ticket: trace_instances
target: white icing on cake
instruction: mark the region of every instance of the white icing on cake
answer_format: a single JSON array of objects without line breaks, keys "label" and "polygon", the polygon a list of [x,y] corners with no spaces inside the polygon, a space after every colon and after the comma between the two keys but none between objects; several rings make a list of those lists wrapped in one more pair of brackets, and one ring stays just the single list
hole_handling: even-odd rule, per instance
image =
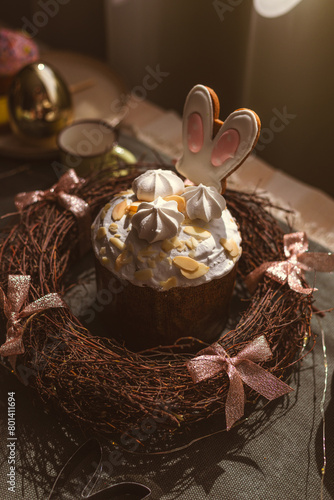
[{"label": "white icing on cake", "polygon": [[181,224],[184,219],[184,215],[179,212],[178,210],[176,201],[165,201],[160,196],[152,202],[142,202],[138,207],[137,211],[132,218],[132,225],[136,230],[140,239],[143,239],[150,243],[163,240],[175,236],[178,232]]},{"label": "white icing on cake", "polygon": [[208,223],[210,220],[220,218],[224,209],[226,208],[226,203],[224,197],[218,193],[218,192],[215,188],[206,186],[200,183],[199,186],[190,186],[185,189],[183,196],[186,201],[186,208],[187,214],[190,219],[200,219]]},{"label": "white icing on cake", "polygon": [[163,197],[183,192],[184,188],[183,183],[179,176],[170,170],[156,169],[154,170],[149,170],[142,174],[133,181],[132,188],[138,199],[144,201],[153,201],[159,196]]},{"label": "white icing on cake", "polygon": [[[176,217],[176,201],[167,202],[161,199],[151,202],[139,203],[136,195],[128,191],[110,201],[100,212],[92,226],[92,238],[95,255],[102,265],[114,274],[138,286],[149,286],[157,290],[164,290],[166,281],[177,287],[196,286],[214,279],[218,279],[229,273],[234,267],[241,254],[241,239],[236,222],[227,209],[223,210],[220,216],[207,222],[198,218],[191,220],[178,212]],[[189,273],[184,272],[173,262],[174,258],[180,256],[189,257],[209,269],[196,279],[189,279]],[[159,229],[162,223],[171,229],[171,217],[174,225],[176,219],[178,225],[174,236],[157,239],[159,232],[166,229]],[[124,201],[129,207],[119,219],[114,220],[113,213],[116,206]],[[163,219],[166,214],[163,207],[171,209],[173,215]]]}]

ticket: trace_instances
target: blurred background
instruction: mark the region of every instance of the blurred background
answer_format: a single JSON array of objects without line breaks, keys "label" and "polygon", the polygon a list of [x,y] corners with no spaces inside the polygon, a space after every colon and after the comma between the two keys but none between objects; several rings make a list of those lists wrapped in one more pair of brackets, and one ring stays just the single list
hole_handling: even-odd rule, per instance
[{"label": "blurred background", "polygon": [[[331,148],[332,144],[334,100],[332,96],[334,85],[333,57],[334,53],[334,4],[332,0],[194,0],[14,0],[1,3],[0,22],[10,28],[25,29],[37,41],[51,48],[74,51],[105,61],[124,81],[129,91],[142,85],[149,67],[163,83],[147,91],[147,98],[163,108],[174,109],[181,114],[186,95],[194,84],[201,83],[214,88],[220,99],[222,120],[236,108],[249,107],[257,112],[262,122],[262,133],[255,153],[273,166],[297,178],[334,196],[334,172]],[[284,13],[284,8],[290,2],[292,9]]]}]

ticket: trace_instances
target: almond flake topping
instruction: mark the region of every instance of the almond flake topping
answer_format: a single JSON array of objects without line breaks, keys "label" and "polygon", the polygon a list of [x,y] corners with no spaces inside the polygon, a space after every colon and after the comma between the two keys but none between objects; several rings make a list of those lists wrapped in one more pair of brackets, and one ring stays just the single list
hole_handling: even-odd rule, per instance
[{"label": "almond flake topping", "polygon": [[170,239],[166,239],[162,241],[161,247],[164,252],[168,252],[174,248],[174,246]]},{"label": "almond flake topping", "polygon": [[208,231],[202,228],[203,227],[189,225],[189,226],[184,227],[184,232],[190,236],[192,236],[197,239],[203,240],[209,238],[211,235],[212,234]]},{"label": "almond flake topping", "polygon": [[180,240],[180,244],[176,247],[179,252],[181,252],[185,249],[186,245],[184,240]]},{"label": "almond flake topping", "polygon": [[112,233],[116,233],[118,229],[118,225],[115,223],[111,223],[109,226],[109,231]]},{"label": "almond flake topping", "polygon": [[204,263],[199,263],[198,268],[194,271],[187,271],[183,269],[181,269],[181,274],[188,279],[195,279],[200,277],[207,273],[209,271],[209,267],[203,264]]},{"label": "almond flake topping", "polygon": [[128,205],[126,200],[123,200],[123,201],[117,204],[114,208],[112,213],[112,217],[115,221],[119,220],[125,215],[126,211]]},{"label": "almond flake topping", "polygon": [[177,195],[170,195],[165,197],[164,196],[164,200],[169,201],[176,201],[178,206],[178,211],[182,212],[180,213],[185,213],[186,207],[186,202],[184,198],[184,197]]},{"label": "almond flake topping", "polygon": [[123,250],[116,259],[115,264],[115,268],[117,271],[123,266],[127,264],[132,262],[133,258],[132,255],[129,254],[127,250]]},{"label": "almond flake topping", "polygon": [[185,241],[186,245],[188,248],[188,249],[192,250],[193,249],[193,245],[192,238],[189,238],[189,239]]},{"label": "almond flake topping", "polygon": [[197,249],[197,247],[199,243],[199,242],[196,238],[192,237],[190,238],[192,241],[194,250],[196,247]]},{"label": "almond flake topping", "polygon": [[184,240],[180,240],[177,236],[175,236],[169,240],[172,246],[172,248],[176,249],[179,251],[180,251],[184,250],[185,246],[185,242]]},{"label": "almond flake topping", "polygon": [[119,239],[115,237],[111,237],[109,240],[114,246],[120,250],[124,250],[126,247],[125,243],[123,242]]},{"label": "almond flake topping", "polygon": [[220,241],[221,244],[224,248],[229,254],[231,258],[237,257],[240,253],[240,249],[234,239],[229,239],[221,238]]},{"label": "almond flake topping", "polygon": [[155,258],[157,262],[161,262],[163,260],[167,257],[167,254],[165,252],[161,251],[155,256]]},{"label": "almond flake topping", "polygon": [[141,202],[139,200],[138,202],[134,202],[130,205],[126,207],[126,213],[131,216],[132,215],[136,213]]},{"label": "almond flake topping", "polygon": [[185,241],[186,246],[191,250],[193,250],[198,246],[199,242],[200,241],[196,240],[192,235],[190,238]]},{"label": "almond flake topping", "polygon": [[192,272],[197,270],[199,267],[199,263],[195,260],[189,257],[185,256],[178,256],[173,259],[173,263],[178,267],[186,271]]},{"label": "almond flake topping", "polygon": [[162,286],[163,290],[168,290],[173,287],[176,287],[178,283],[177,280],[178,279],[174,276],[173,276],[164,281],[160,281],[160,285]]},{"label": "almond flake topping", "polygon": [[170,240],[173,245],[174,248],[176,248],[181,245],[181,242],[177,236],[175,236],[170,239],[172,240]]},{"label": "almond flake topping", "polygon": [[106,237],[107,231],[105,227],[99,227],[97,231],[96,236],[97,239],[102,239],[105,235]]},{"label": "almond flake topping", "polygon": [[186,216],[183,222],[182,221],[182,225],[190,225],[192,224],[192,220],[188,217]]}]

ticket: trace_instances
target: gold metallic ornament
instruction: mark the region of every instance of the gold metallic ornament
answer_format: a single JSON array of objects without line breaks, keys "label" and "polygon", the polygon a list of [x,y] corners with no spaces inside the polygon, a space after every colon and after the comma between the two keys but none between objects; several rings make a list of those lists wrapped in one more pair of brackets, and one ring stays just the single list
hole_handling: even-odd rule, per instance
[{"label": "gold metallic ornament", "polygon": [[24,67],[15,77],[10,88],[8,98],[8,107],[10,124],[14,133],[24,141],[34,145],[45,147],[56,147],[56,137],[61,130],[73,120],[73,110],[71,94],[66,84],[58,72],[47,64],[40,61],[37,61]]}]

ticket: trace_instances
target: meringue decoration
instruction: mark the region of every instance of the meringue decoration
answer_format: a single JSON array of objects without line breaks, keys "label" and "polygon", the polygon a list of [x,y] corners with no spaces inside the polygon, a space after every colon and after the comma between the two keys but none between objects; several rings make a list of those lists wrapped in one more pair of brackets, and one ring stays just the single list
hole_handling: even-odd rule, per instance
[{"label": "meringue decoration", "polygon": [[187,214],[190,219],[200,219],[206,222],[220,218],[224,209],[226,208],[226,203],[224,197],[220,195],[216,188],[212,187],[206,186],[201,183],[197,186],[191,186],[186,188],[183,196],[186,201],[186,210]]},{"label": "meringue decoration", "polygon": [[160,196],[151,203],[143,202],[139,205],[138,210],[132,217],[132,225],[137,232],[140,239],[144,239],[150,243],[170,238],[177,234],[184,219],[184,216],[178,211],[177,202],[175,201],[165,201]]},{"label": "meringue decoration", "polygon": [[150,202],[153,201],[159,197],[165,197],[171,195],[178,195],[184,191],[184,184],[180,177],[170,170],[157,169],[146,171],[134,180],[132,186],[134,192],[140,201],[146,201]]}]

